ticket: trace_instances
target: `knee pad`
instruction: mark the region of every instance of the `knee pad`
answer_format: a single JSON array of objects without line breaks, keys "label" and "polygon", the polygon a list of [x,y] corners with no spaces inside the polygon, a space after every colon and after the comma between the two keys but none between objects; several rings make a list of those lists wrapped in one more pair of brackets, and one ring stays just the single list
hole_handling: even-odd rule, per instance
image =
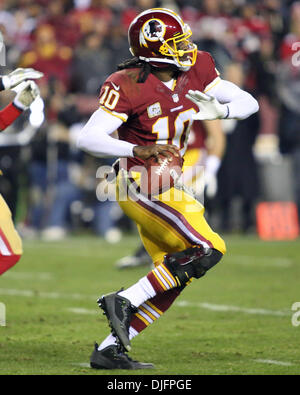
[{"label": "knee pad", "polygon": [[212,248],[205,249],[201,246],[194,246],[196,247],[191,247],[183,251],[171,254],[165,255],[164,262],[165,266],[169,269],[173,276],[176,280],[179,287],[184,286],[192,277],[197,279],[204,276],[206,272],[216,265],[221,259],[223,255],[220,251]]}]

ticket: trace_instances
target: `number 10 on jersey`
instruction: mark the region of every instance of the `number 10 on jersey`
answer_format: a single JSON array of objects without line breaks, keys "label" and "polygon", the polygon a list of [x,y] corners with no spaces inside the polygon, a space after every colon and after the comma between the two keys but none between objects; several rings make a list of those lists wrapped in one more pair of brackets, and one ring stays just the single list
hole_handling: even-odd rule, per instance
[{"label": "number 10 on jersey", "polygon": [[186,110],[179,113],[176,118],[173,126],[168,116],[158,118],[155,122],[152,127],[152,133],[157,135],[156,144],[172,144],[176,146],[180,149],[182,156],[184,153],[186,148],[189,131],[193,121],[192,116],[196,111],[193,108]]}]

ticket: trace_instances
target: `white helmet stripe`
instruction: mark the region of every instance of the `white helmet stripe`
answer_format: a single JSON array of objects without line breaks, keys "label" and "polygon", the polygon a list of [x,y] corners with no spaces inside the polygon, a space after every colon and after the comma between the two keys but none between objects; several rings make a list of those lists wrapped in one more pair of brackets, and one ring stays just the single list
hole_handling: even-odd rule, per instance
[{"label": "white helmet stripe", "polygon": [[150,14],[153,12],[160,12],[171,16],[175,18],[180,25],[184,28],[184,23],[180,16],[173,11],[169,9],[163,8],[151,8],[153,9],[146,10],[138,15],[131,23],[129,28],[130,30],[131,25],[135,23],[139,18],[145,15]]}]

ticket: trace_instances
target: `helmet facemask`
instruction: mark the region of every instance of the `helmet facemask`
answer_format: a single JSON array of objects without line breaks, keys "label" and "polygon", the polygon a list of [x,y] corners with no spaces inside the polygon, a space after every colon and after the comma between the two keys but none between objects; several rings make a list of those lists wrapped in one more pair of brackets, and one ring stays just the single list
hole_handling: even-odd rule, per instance
[{"label": "helmet facemask", "polygon": [[162,39],[163,44],[159,49],[159,53],[168,58],[172,58],[170,63],[174,63],[179,69],[184,71],[187,70],[195,64],[197,56],[197,45],[193,43],[189,39],[193,33],[187,24],[184,24],[184,33],[180,34],[180,33],[174,35],[173,37],[166,40]]}]

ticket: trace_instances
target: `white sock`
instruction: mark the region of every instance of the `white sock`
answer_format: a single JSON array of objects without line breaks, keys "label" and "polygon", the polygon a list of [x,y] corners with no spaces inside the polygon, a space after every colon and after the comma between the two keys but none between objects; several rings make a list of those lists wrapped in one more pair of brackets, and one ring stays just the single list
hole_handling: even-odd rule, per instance
[{"label": "white sock", "polygon": [[[115,345],[117,344],[116,339],[111,333],[110,335],[108,335],[106,339],[102,342],[98,348],[99,351],[111,345]],[[137,336],[139,332],[138,332],[132,327],[130,327],[129,330],[129,338],[130,340]]]},{"label": "white sock", "polygon": [[115,345],[117,344],[116,342],[116,338],[111,334],[109,334],[106,339],[102,342],[98,348],[99,351],[111,345]]},{"label": "white sock", "polygon": [[124,297],[128,299],[130,301],[133,306],[138,307],[146,301],[152,298],[156,295],[156,291],[155,291],[147,277],[148,276],[145,276],[132,286],[124,291],[120,291],[119,295]]}]

